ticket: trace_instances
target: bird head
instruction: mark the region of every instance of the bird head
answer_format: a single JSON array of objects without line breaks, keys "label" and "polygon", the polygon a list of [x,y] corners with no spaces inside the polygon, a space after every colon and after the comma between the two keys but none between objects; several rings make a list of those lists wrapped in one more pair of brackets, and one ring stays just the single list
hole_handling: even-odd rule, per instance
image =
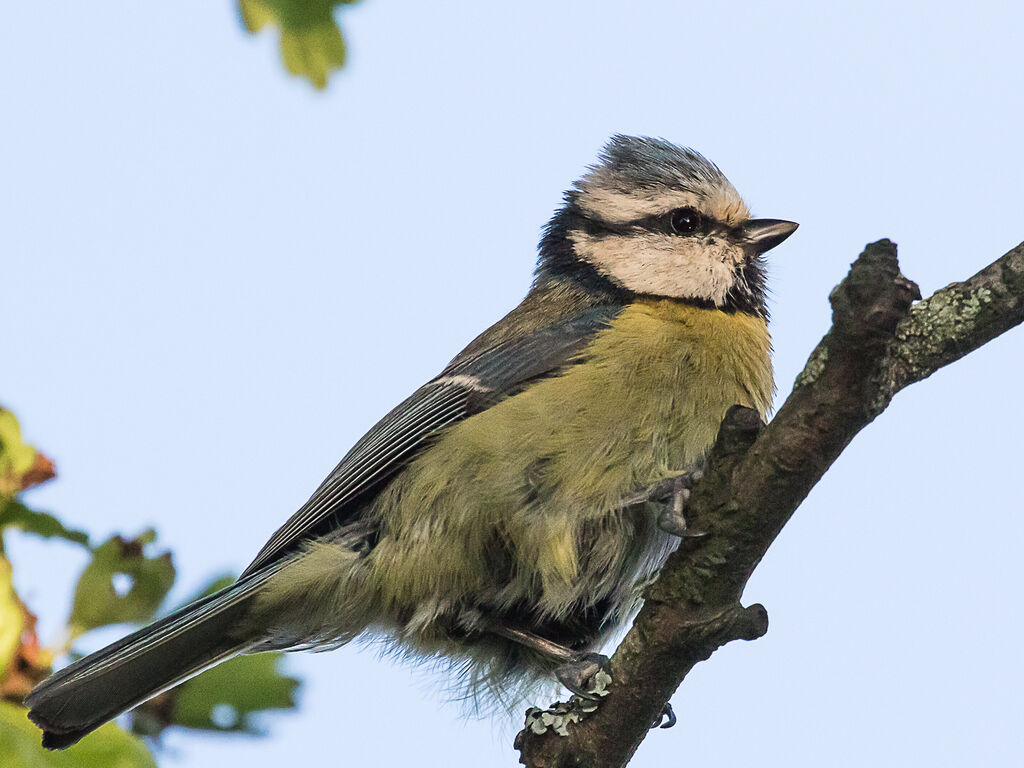
[{"label": "bird head", "polygon": [[679,299],[710,307],[766,315],[763,253],[784,241],[799,225],[789,221],[751,218],[746,204],[719,168],[698,153],[660,139],[617,135],[605,146],[598,160],[565,196],[565,204],[548,225],[541,247],[538,278],[548,272],[577,275],[607,281],[617,290],[635,294]]}]

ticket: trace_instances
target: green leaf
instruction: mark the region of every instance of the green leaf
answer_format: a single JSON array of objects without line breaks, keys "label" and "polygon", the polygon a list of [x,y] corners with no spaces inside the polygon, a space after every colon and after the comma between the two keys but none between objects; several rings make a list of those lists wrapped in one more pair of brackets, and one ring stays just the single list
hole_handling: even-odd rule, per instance
[{"label": "green leaf", "polygon": [[267,25],[273,25],[277,22],[277,17],[271,8],[258,0],[239,0],[239,12],[244,25],[249,32],[253,33],[257,32]]},{"label": "green leaf", "polygon": [[0,702],[0,754],[4,768],[156,768],[156,763],[143,741],[111,723],[106,724],[74,746],[64,751],[46,751],[41,746],[41,735],[39,729],[28,720],[24,709],[6,702]]},{"label": "green leaf", "polygon": [[61,538],[81,545],[88,546],[89,540],[88,534],[80,530],[68,528],[57,518],[53,515],[48,513],[33,511],[19,502],[10,502],[4,507],[0,508],[0,529],[11,526],[45,538]]},{"label": "green leaf", "polygon": [[281,29],[280,47],[285,67],[293,74],[305,77],[319,89],[326,86],[330,71],[343,66],[346,56],[345,42],[332,13],[336,5],[349,3],[353,0],[239,0],[239,12],[248,32],[255,33],[267,26],[277,26]]},{"label": "green leaf", "polygon": [[20,427],[15,417],[10,411],[0,408],[0,493],[11,494],[19,490],[20,486],[8,487],[7,479],[19,478],[31,469],[35,461],[35,449],[22,441]]},{"label": "green leaf", "polygon": [[2,550],[2,536],[5,518],[12,514],[18,514],[22,510],[11,508],[21,506],[15,504],[14,499],[19,492],[54,477],[54,470],[52,462],[29,445],[23,442],[19,425],[12,413],[0,407],[0,550]]},{"label": "green leaf", "polygon": [[69,622],[72,634],[77,635],[96,627],[123,622],[142,623],[151,619],[173,584],[175,572],[170,553],[166,552],[156,556],[146,556],[145,547],[155,540],[155,531],[149,530],[133,540],[126,540],[117,535],[93,550],[93,557],[80,578],[76,588],[71,616]]},{"label": "green leaf", "polygon": [[191,728],[223,732],[261,733],[253,717],[255,713],[270,709],[293,709],[296,705],[294,694],[300,682],[283,674],[277,668],[284,654],[276,651],[235,657],[207,671],[183,684],[175,693],[171,719],[173,723]]},{"label": "green leaf", "polygon": [[14,591],[12,581],[12,569],[9,561],[4,557],[0,555],[0,681],[6,676],[8,664],[16,652],[20,644],[21,634],[24,627],[24,617],[22,609]]}]

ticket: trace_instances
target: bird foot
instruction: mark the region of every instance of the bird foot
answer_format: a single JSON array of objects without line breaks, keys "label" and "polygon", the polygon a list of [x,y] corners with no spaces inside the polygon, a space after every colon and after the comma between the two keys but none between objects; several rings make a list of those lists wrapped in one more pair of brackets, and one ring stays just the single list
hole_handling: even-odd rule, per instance
[{"label": "bird foot", "polygon": [[601,654],[593,653],[581,653],[576,659],[561,665],[555,670],[555,676],[564,686],[579,697],[595,701],[608,694],[607,687],[611,681],[611,677],[607,670],[609,658]]},{"label": "bird foot", "polygon": [[703,478],[703,470],[695,470],[664,479],[646,491],[627,500],[626,505],[648,501],[664,505],[657,518],[658,527],[673,535],[683,538],[696,538],[705,536],[707,532],[689,527],[684,515],[685,508],[690,498],[693,486]]}]

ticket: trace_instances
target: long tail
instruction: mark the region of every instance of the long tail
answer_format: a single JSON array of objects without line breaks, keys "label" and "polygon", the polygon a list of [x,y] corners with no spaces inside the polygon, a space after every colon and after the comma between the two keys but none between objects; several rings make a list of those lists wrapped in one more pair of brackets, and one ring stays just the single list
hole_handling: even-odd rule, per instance
[{"label": "long tail", "polygon": [[184,680],[245,650],[259,638],[245,639],[237,634],[239,620],[249,609],[252,597],[271,573],[264,571],[190,604],[61,670],[38,685],[25,699],[30,719],[43,730],[43,746],[49,749],[63,749],[75,743],[87,734],[109,720]]}]

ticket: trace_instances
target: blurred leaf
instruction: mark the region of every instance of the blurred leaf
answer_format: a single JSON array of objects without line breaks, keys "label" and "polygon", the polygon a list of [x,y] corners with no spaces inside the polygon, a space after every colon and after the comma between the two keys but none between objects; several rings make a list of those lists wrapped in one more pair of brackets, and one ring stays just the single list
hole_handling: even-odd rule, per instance
[{"label": "blurred leaf", "polygon": [[17,493],[52,478],[55,474],[52,462],[29,445],[23,442],[19,425],[15,417],[10,411],[0,408],[0,496],[12,497]]},{"label": "blurred leaf", "polygon": [[40,730],[27,719],[26,710],[8,703],[0,702],[0,754],[4,768],[156,768],[156,763],[142,740],[109,723],[105,725],[76,745],[64,751],[46,751],[41,746]]},{"label": "blurred leaf", "polygon": [[5,679],[9,672],[9,664],[15,656],[20,643],[24,622],[22,606],[13,589],[11,565],[5,557],[0,556],[0,680]]},{"label": "blurred leaf", "polygon": [[318,88],[325,88],[330,70],[342,67],[346,56],[345,43],[332,13],[336,5],[349,3],[354,0],[239,0],[239,10],[242,20],[248,31],[255,33],[268,25],[280,27],[281,32],[280,45],[283,60],[287,69],[293,74],[306,77]]},{"label": "blurred leaf", "polygon": [[291,709],[296,706],[294,694],[300,684],[298,680],[280,673],[277,668],[284,653],[269,652],[235,657],[186,682],[176,690],[171,718],[173,723],[192,728],[225,732],[261,733],[251,715],[267,709]]},{"label": "blurred leaf", "polygon": [[10,484],[11,478],[19,478],[30,470],[35,460],[35,449],[22,441],[20,427],[12,412],[0,408],[0,492],[12,494],[21,489],[20,485],[16,486]]},{"label": "blurred leaf", "polygon": [[255,33],[262,29],[265,25],[276,23],[277,17],[269,6],[257,0],[239,0],[239,12],[246,29],[251,33]]},{"label": "blurred leaf", "polygon": [[126,540],[119,536],[113,537],[93,551],[93,557],[80,578],[75,593],[71,617],[69,623],[73,636],[103,625],[126,622],[141,623],[150,620],[173,584],[175,572],[170,553],[150,557],[145,554],[145,546],[155,541],[155,533],[150,530],[133,540]]},{"label": "blurred leaf", "polygon": [[59,519],[48,513],[33,511],[19,502],[9,502],[6,508],[0,509],[0,529],[11,526],[47,538],[58,537],[87,547],[89,540],[88,534],[80,530],[67,528]]},{"label": "blurred leaf", "polygon": [[0,555],[0,699],[20,704],[30,690],[50,673],[53,654],[48,650],[40,647],[35,630],[36,617],[19,598],[12,585],[10,563]]}]

